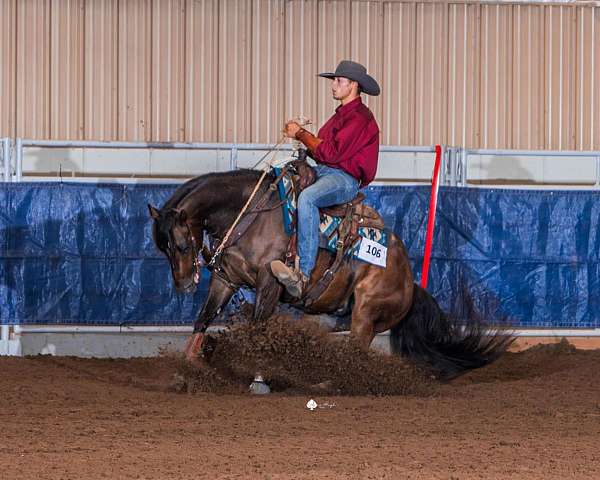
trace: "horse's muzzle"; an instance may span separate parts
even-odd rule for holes
[[[196,291],[198,284],[193,280],[188,280],[190,281],[184,283],[182,282],[175,282],[176,289],[181,293],[188,294],[193,293]]]

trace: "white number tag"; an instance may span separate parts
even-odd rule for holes
[[[380,244],[367,238],[362,238],[359,251],[357,257],[369,263],[384,267],[386,266],[387,252],[387,247]]]

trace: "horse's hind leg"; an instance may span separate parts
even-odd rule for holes
[[[387,270],[381,270],[373,266],[355,285],[355,302],[352,313],[351,334],[364,348],[368,348],[376,335],[389,329],[402,320],[409,310],[412,302],[412,278],[411,274],[400,276],[394,275],[394,271],[389,266]]]
[[[360,344],[363,348],[368,349],[376,333],[375,326],[380,314],[379,308],[373,306],[373,301],[368,299],[369,296],[357,289],[355,292],[355,303],[352,311],[351,324],[351,337]]]

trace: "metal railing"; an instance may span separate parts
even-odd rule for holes
[[[240,151],[257,152],[268,152],[275,147],[270,144],[205,143],[148,142],[92,141],[46,140],[38,140],[17,138],[15,143],[14,156],[14,172],[13,180],[18,182],[23,180],[23,167],[24,149],[33,147],[54,149],[58,148],[97,149],[138,149],[161,150],[186,150],[209,151],[229,151],[229,170],[236,170],[239,166]],[[414,154],[435,152],[435,146],[381,146],[379,151],[385,153]],[[443,156],[442,163],[442,169],[440,181],[442,185],[448,184],[450,174],[453,170],[448,164],[447,155]],[[277,150],[291,152],[294,147],[290,144],[285,144],[278,147]],[[143,175],[122,175],[129,180]],[[117,173],[114,178],[121,178]]]
[[[270,151],[274,146],[267,144],[205,143],[134,142],[63,141],[51,140],[34,140],[17,138],[13,144],[11,138],[1,138],[0,143],[0,152],[2,160],[4,181],[23,181],[23,149],[29,147],[52,148],[92,148],[125,149],[206,150],[229,151],[229,170],[238,169],[239,151]],[[469,177],[469,159],[475,155],[526,157],[588,157],[596,160],[596,175],[593,181],[594,187],[600,187],[600,151],[542,151],[473,149],[443,146],[443,150],[440,180],[440,185],[467,186]],[[381,146],[380,151],[385,153],[426,154],[435,152],[435,146]],[[123,332],[122,327],[97,327],[65,326],[56,327],[56,331],[90,332],[98,330],[102,332],[115,331]],[[188,331],[190,327],[163,327],[141,326],[126,331],[181,332]],[[17,325],[13,327],[15,335],[43,331],[54,331],[52,327],[33,327]],[[535,336],[564,335],[567,330],[549,330],[539,329],[520,333],[520,335]],[[11,333],[9,325],[0,325],[0,352],[4,344],[8,351]],[[568,330],[568,336],[584,335],[589,336],[596,336],[600,330],[591,330]],[[280,150],[289,151],[293,148],[290,144],[281,146]]]
[[[17,178],[22,178],[23,158],[23,148],[28,147],[57,148],[95,148],[118,149],[145,149],[176,150],[230,150],[229,167],[232,171],[237,168],[238,156],[238,152],[246,150],[255,151],[267,151],[273,148],[273,145],[265,144],[209,143],[154,142],[88,141],[37,140],[29,139],[22,139],[18,138],[16,142],[15,154],[16,162]],[[278,148],[284,150],[291,150],[291,145],[284,145]]]
[[[533,186],[564,185],[580,188],[600,188],[600,151],[572,151],[526,150],[476,149],[451,146],[443,146],[444,151],[440,176],[440,185],[463,186],[487,186],[501,180],[504,185],[528,188]],[[53,148],[83,148],[173,150],[229,151],[229,161],[227,166],[231,171],[239,168],[240,152],[267,152],[274,148],[269,144],[148,142],[35,140],[17,138],[13,144],[10,138],[1,139],[4,181],[21,181],[23,177],[23,152],[26,147]],[[527,158],[525,157],[588,158],[595,162],[594,175],[587,177],[585,182],[539,182],[535,179],[527,178],[485,178],[475,182],[470,176],[473,167],[471,159],[478,156]],[[380,146],[380,153],[416,154],[435,153],[435,146]],[[131,181],[144,177],[144,174],[114,174],[115,178]],[[282,151],[292,152],[292,144],[284,144],[277,148]],[[168,179],[168,175],[155,177]]]
[[[590,178],[589,183],[595,187],[600,189],[600,151],[570,151],[562,150],[558,151],[546,150],[520,150],[498,149],[479,149],[457,148],[454,152],[452,161],[456,172],[456,186],[467,186],[469,179],[469,158],[475,156],[512,157],[526,157],[585,158],[595,159],[595,178]],[[511,179],[509,183],[519,185],[519,179]],[[579,185],[573,182],[572,186]]]

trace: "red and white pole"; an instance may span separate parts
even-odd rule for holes
[[[441,154],[442,152],[441,145],[435,145],[435,160],[432,178],[432,183],[429,207],[429,212],[426,235],[424,255],[421,280],[421,286],[424,290],[427,285],[431,253],[435,221],[437,201],[439,186],[439,175],[441,163]]]

